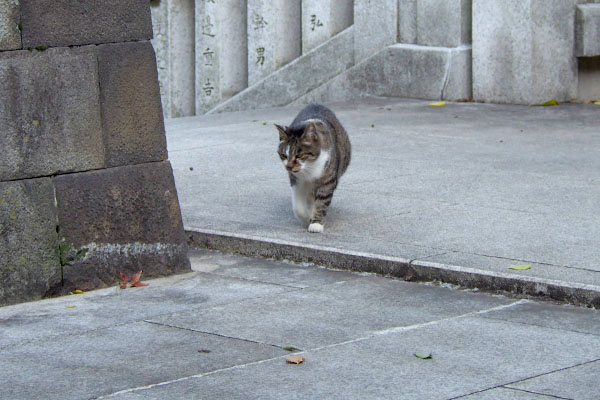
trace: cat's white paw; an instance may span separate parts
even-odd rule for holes
[[[311,223],[308,227],[308,231],[312,233],[322,233],[324,229],[324,227],[322,224],[318,223]]]

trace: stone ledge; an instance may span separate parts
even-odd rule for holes
[[[448,48],[402,44],[396,44],[386,48],[367,60],[353,67],[297,100],[293,104],[340,101],[372,95],[429,99],[435,100],[439,99],[454,100],[471,98],[471,47]]]
[[[150,9],[150,4],[148,0],[115,0],[91,1],[69,0],[29,0],[21,2],[22,39],[24,48],[42,46],[50,47],[108,43],[141,40],[148,40],[152,38],[152,31]]]
[[[582,4],[577,5],[576,22],[576,39],[577,57],[591,57],[600,56],[600,4]]]
[[[205,230],[186,230],[190,246],[196,248],[203,248],[238,254],[271,258],[278,260],[288,260],[299,263],[310,263],[327,267],[362,272],[375,273],[399,278],[409,281],[434,281],[459,285],[463,287],[502,293],[507,292],[525,296],[550,299],[583,306],[600,308],[600,286],[577,284],[563,281],[531,277],[444,264],[357,252],[320,246],[245,235]]]

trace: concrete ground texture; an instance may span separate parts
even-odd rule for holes
[[[0,399],[432,399],[505,400],[600,399],[600,234],[600,157],[600,106],[565,104],[555,107],[528,107],[462,103],[433,107],[427,101],[373,98],[330,105],[348,131],[353,147],[353,160],[336,193],[323,234],[311,234],[293,217],[288,179],[276,153],[278,135],[272,123],[289,124],[301,107],[293,107],[167,120],[167,140],[185,227],[190,240],[192,273],[145,281],[150,286],[122,289],[117,287],[0,308]],[[285,362],[291,354],[306,358],[299,366]],[[525,270],[509,269],[516,265],[529,265]]]
[[[600,387],[600,319],[596,310],[570,305],[535,301],[425,283],[415,283],[374,275],[194,249],[190,255],[194,272],[146,281],[150,286],[122,289],[117,287],[0,308],[0,399],[348,399],[483,399],[504,400],[599,399]],[[293,354],[306,358],[301,365],[288,364],[285,359]]]
[[[185,226],[196,246],[292,260],[395,276],[408,280],[438,280],[466,287],[513,292],[599,307],[600,301],[600,105],[562,104],[553,108],[471,103],[448,103],[441,107],[430,106],[430,101],[373,98],[330,105],[348,132],[353,147],[351,164],[335,192],[323,234],[309,234],[292,213],[289,181],[276,152],[279,137],[273,123],[289,124],[302,106],[167,120],[167,141]],[[522,271],[509,268],[524,265],[531,267]]]

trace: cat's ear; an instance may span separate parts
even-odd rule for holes
[[[288,133],[287,132],[287,126],[283,127],[277,124],[274,124],[278,131],[279,131],[279,135],[280,141],[287,141],[289,137]]]

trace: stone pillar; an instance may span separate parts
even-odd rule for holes
[[[417,4],[418,0],[398,0],[398,43],[417,44]]]
[[[247,51],[246,0],[196,0],[196,114],[202,114],[246,88],[248,84]]]
[[[152,24],[154,36],[152,43],[156,52],[161,95],[164,113],[167,118],[175,117],[190,116],[195,114],[195,92],[194,88],[195,64],[194,50],[195,46],[194,27],[195,16],[194,11],[194,0],[155,0],[151,3],[152,19]]]
[[[398,0],[355,0],[354,6],[355,60],[357,64],[381,50],[389,45],[396,43],[398,34]]]
[[[247,30],[248,44],[248,85],[253,85],[278,69],[301,55],[301,0],[248,0]]]
[[[471,8],[472,0],[398,0],[398,42],[403,43],[442,47],[456,47],[471,44]]]
[[[0,306],[80,289],[86,290],[118,283],[120,271],[129,275],[143,269],[146,277],[189,271],[186,242],[171,168],[167,159],[166,142],[154,50],[149,40],[152,36],[149,1],[145,0],[105,0],[101,3],[70,0],[32,0],[24,1],[0,0],[0,133],[0,228]]]
[[[429,46],[450,47],[457,47],[471,43],[471,0],[417,0],[417,44]]]
[[[578,66],[578,81],[577,100],[582,101],[590,101],[600,99],[600,4],[583,4],[578,6],[577,10],[576,31]],[[598,0],[595,3],[600,3]]]
[[[475,100],[489,102],[527,104],[540,104],[552,99],[559,101],[571,100],[577,96],[577,61],[575,55],[575,16],[577,0],[502,0],[473,0],[473,95]]]
[[[353,0],[302,0],[302,53],[304,54],[311,50],[353,24]]]

